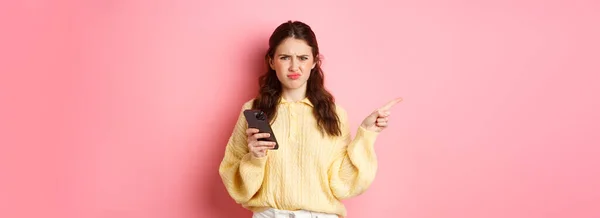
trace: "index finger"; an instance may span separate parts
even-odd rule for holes
[[[399,97],[389,102],[379,109],[385,110],[389,110],[391,107],[400,102],[403,100],[401,97]]]
[[[254,134],[259,132],[260,131],[256,128],[249,128],[246,130],[246,134],[249,136],[253,135]]]

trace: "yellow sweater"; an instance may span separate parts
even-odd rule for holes
[[[241,111],[225,150],[225,154],[219,169],[220,176],[228,192],[233,199],[247,209],[257,212],[270,208],[274,208],[282,210],[307,210],[316,212],[336,214],[346,217],[346,207],[339,201],[361,194],[370,186],[376,174],[377,162],[374,145],[378,133],[359,127],[355,138],[352,141],[346,112],[342,107],[335,106],[341,122],[342,137],[336,137],[324,136],[319,132],[316,120],[312,114],[312,103],[307,99],[297,102],[287,102],[282,98],[272,127],[279,144],[279,150],[269,150],[266,157],[256,158],[248,151],[246,134],[247,124]],[[244,104],[242,110],[251,108],[253,99]]]

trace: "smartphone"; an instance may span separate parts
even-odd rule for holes
[[[244,115],[248,124],[249,129],[250,128],[255,128],[259,130],[259,133],[269,133],[271,137],[267,138],[261,138],[257,140],[264,141],[271,141],[276,143],[273,149],[273,150],[277,150],[279,146],[270,124],[265,113],[263,111],[259,110],[251,109],[246,109],[248,110],[244,110]]]

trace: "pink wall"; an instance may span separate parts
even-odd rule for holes
[[[0,145],[0,217],[153,218],[251,217],[227,196],[216,171],[225,145],[242,103],[253,96],[268,35],[281,22],[294,18],[309,23],[317,33],[325,58],[326,82],[341,104],[347,108],[354,128],[372,110],[396,96],[406,99],[394,109],[391,127],[380,136],[377,146],[381,165],[377,179],[368,193],[347,202],[350,217],[459,218],[585,218],[600,217],[600,137],[595,135],[600,127],[600,60],[600,4],[592,1],[430,1],[388,3],[381,1],[334,3],[323,1],[230,1],[233,5],[203,1],[39,1],[7,1],[0,4],[0,51]]]

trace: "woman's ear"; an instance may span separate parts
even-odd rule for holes
[[[270,57],[268,57],[268,61],[269,65],[272,70],[275,70],[273,62],[273,59]]]
[[[315,60],[311,69],[314,69],[318,64],[319,66],[322,59],[322,55],[320,54],[318,54],[315,59]]]

